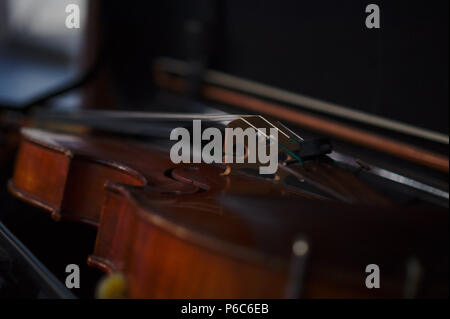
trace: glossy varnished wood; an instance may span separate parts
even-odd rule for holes
[[[126,141],[60,135],[29,129],[23,131],[23,138],[14,175],[9,186],[14,194],[36,205],[50,210],[55,218],[67,218],[98,225],[98,233],[94,251],[89,260],[90,264],[108,272],[121,272],[126,276],[129,297],[139,298],[152,297],[177,298],[290,297],[299,283],[295,279],[300,273],[305,272],[303,295],[307,297],[383,297],[402,296],[406,275],[405,266],[410,257],[419,258],[428,275],[425,284],[429,295],[448,294],[439,278],[447,276],[448,254],[448,216],[433,212],[412,212],[392,205],[383,207],[354,205],[327,200],[272,181],[237,173],[223,177],[223,167],[215,165],[174,165],[166,152],[147,145],[134,144]],[[383,289],[369,290],[364,286],[365,266],[370,263],[379,263],[385,275]],[[293,252],[293,243],[300,237],[309,245],[306,268],[295,266],[298,259]],[[325,181],[334,177],[344,183],[347,178],[330,166],[320,176]]]

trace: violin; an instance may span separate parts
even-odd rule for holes
[[[50,212],[54,220],[64,219],[90,224],[98,228],[95,249],[86,262],[110,275],[99,285],[99,297],[154,298],[263,298],[434,297],[448,294],[448,215],[432,209],[423,211],[397,205],[341,167],[329,155],[331,150],[323,144],[300,139],[292,132],[276,123],[267,121],[288,137],[278,141],[280,156],[278,173],[272,177],[263,177],[253,173],[254,167],[243,164],[232,165],[196,163],[173,164],[166,148],[154,144],[107,136],[62,134],[34,128],[21,129],[21,141],[13,176],[8,185],[10,192],[20,199]],[[375,264],[383,270],[383,279],[381,289],[367,289],[365,284],[366,266]],[[242,125],[242,116],[230,120],[227,126]],[[292,155],[303,154],[301,164]],[[256,116],[245,120],[258,121],[262,118]],[[299,143],[288,144],[291,139]]]

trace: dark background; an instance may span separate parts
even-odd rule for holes
[[[448,134],[448,1],[338,1],[206,1],[104,1],[102,11],[102,24],[109,29],[109,36],[102,37],[114,51],[111,66],[116,92],[127,103],[147,100],[152,96],[151,77],[152,57],[167,56],[183,59],[187,56],[186,22],[192,20],[201,21],[210,35],[208,67],[288,90]],[[381,29],[367,29],[365,25],[365,7],[370,3],[378,4],[381,12]]]

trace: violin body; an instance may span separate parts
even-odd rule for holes
[[[87,263],[108,273],[122,273],[126,281],[126,298],[203,298],[402,297],[411,290],[422,296],[447,296],[448,260],[448,216],[434,211],[415,211],[393,205],[371,190],[358,184],[351,174],[347,175],[325,159],[310,160],[300,169],[311,180],[319,179],[314,172],[326,166],[330,187],[350,197],[351,189],[368,195],[358,197],[373,201],[372,206],[366,202],[347,203],[328,199],[275,181],[235,172],[226,176],[223,166],[212,164],[172,164],[168,152],[156,147],[117,139],[56,134],[34,129],[24,129],[13,178],[8,187],[15,196],[49,211],[56,221],[62,218],[90,224],[98,228],[95,248]],[[367,289],[364,283],[368,264],[378,264],[383,271],[382,289]],[[410,272],[411,264],[419,267],[424,277]]]

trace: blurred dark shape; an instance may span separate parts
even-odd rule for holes
[[[19,109],[23,108],[36,98],[54,90],[74,80],[79,72],[79,57],[81,49],[85,18],[81,19],[82,29],[68,29],[65,25],[66,14],[65,8],[68,3],[77,3],[86,12],[85,1],[70,1],[46,0],[42,1],[24,0],[16,0],[12,1],[0,0],[0,15],[1,19],[0,32],[0,106]]]

